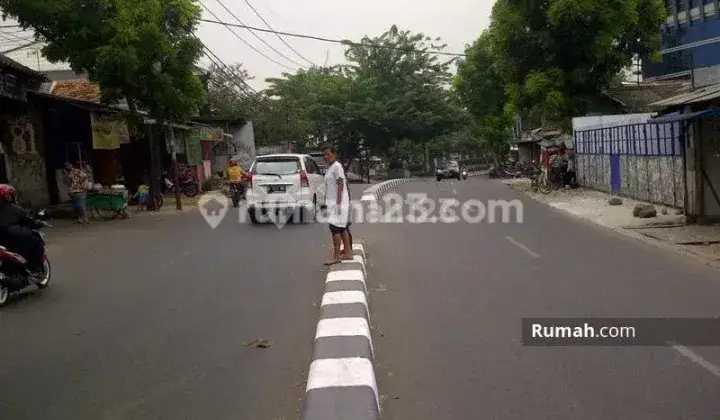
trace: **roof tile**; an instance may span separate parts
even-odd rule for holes
[[[99,84],[83,79],[74,80],[60,81],[56,82],[52,92],[53,95],[69,99],[101,104],[101,93]]]

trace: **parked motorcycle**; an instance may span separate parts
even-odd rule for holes
[[[25,257],[13,252],[0,245],[0,307],[7,303],[11,294],[19,292],[28,287],[34,285],[41,289],[48,287],[51,277],[51,267],[46,248],[44,239],[44,235],[38,228],[32,231],[43,244],[43,254],[42,258],[43,268],[42,272],[38,274],[31,274],[28,268],[28,263]],[[46,227],[51,226],[47,221],[46,213],[43,209],[34,214],[34,218]]]
[[[200,188],[197,181],[190,177],[186,178],[180,178],[180,192],[184,195],[188,197],[193,197],[197,196],[200,192]],[[175,193],[176,187],[173,181],[171,181],[169,175],[165,171],[163,175],[165,191],[171,193]]]

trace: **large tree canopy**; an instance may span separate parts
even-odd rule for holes
[[[489,40],[499,73],[507,84],[508,98],[513,110],[519,113],[525,113],[535,122],[548,121],[567,126],[571,117],[582,114],[590,103],[636,55],[646,59],[654,58],[659,47],[661,33],[659,29],[666,17],[663,0],[498,0],[493,9]]]
[[[393,26],[389,31],[376,38],[365,37],[359,43],[348,43],[346,54],[349,64],[341,67],[327,68],[316,68],[269,80],[270,84],[267,94],[283,102],[307,123],[308,137],[321,141],[326,138],[338,145],[346,158],[356,157],[363,148],[381,154],[388,154],[395,150],[396,143],[406,139],[421,143],[454,130],[462,119],[462,114],[449,87],[451,62],[442,62],[428,50],[444,48],[442,45],[433,45],[433,40],[423,35],[400,30]]]
[[[52,62],[64,61],[69,62],[74,71],[87,73],[90,79],[100,84],[104,101],[111,104],[125,98],[132,109],[142,108],[158,119],[182,119],[197,111],[204,101],[204,87],[194,71],[196,63],[202,53],[202,43],[194,34],[201,11],[193,0],[104,0],[98,1],[76,0],[0,0],[0,7],[6,16],[13,16],[24,28],[32,28],[48,42],[42,53]]]
[[[454,80],[454,85],[460,100],[462,104],[473,118],[474,122],[471,126],[471,132],[481,141],[477,144],[486,152],[496,156],[503,156],[507,151],[507,146],[509,135],[508,128],[512,121],[512,116],[506,109],[506,97],[505,86],[496,62],[491,51],[492,46],[490,34],[487,30],[470,46],[466,47],[466,59],[459,61],[457,74]]]

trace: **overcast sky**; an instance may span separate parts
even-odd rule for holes
[[[395,24],[400,28],[423,33],[432,37],[441,37],[448,46],[446,52],[462,53],[466,44],[472,43],[489,24],[489,17],[494,0],[368,0],[351,2],[339,0],[247,0],[275,30],[338,39],[359,40],[363,35],[378,36]],[[256,89],[265,88],[265,78],[279,76],[284,72],[293,72],[299,67],[275,52],[245,29],[234,28],[235,32],[258,50],[265,54],[269,59],[247,46],[224,26],[210,23],[202,23],[199,29],[199,36],[208,47],[226,64],[242,63],[255,79],[249,82]],[[343,47],[338,44],[288,37],[284,37],[288,44],[310,61],[318,65],[344,63]],[[265,28],[264,22],[252,11],[245,0],[219,0],[246,25]],[[42,60],[33,51],[23,50],[10,54],[12,58],[41,71],[66,67],[61,65],[52,65]],[[291,59],[303,65],[309,64],[299,57],[272,33],[258,33],[266,42]],[[19,33],[14,29],[0,30],[0,51],[22,44],[18,35],[25,37],[31,33]],[[239,23],[217,0],[200,0],[224,22]],[[213,16],[204,10],[204,18],[214,20]],[[0,21],[0,26],[13,23]],[[203,59],[202,64],[209,64],[208,59]]]
[[[466,44],[473,42],[488,25],[491,9],[495,0],[376,0],[353,1],[332,0],[247,0],[275,30],[287,32],[307,34],[329,38],[359,40],[363,35],[375,36],[381,34],[395,24],[400,28],[422,33],[434,37],[441,37],[448,46],[446,51],[462,53]],[[255,79],[249,83],[256,88],[263,88],[265,79],[293,71],[299,67],[274,52],[246,30],[235,28],[236,33],[272,59],[293,69],[289,70],[267,59],[247,46],[224,27],[209,23],[203,23],[199,31],[200,38],[227,64],[242,63]],[[287,42],[302,55],[317,65],[344,63],[342,45],[296,38],[284,37]],[[247,26],[266,27],[244,0],[221,0]],[[273,34],[257,34],[276,49],[300,64],[308,65]],[[237,23],[235,19],[215,0],[202,0],[223,21]],[[205,19],[214,19],[209,13],[204,12]]]

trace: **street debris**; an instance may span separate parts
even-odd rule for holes
[[[243,344],[247,347],[254,348],[260,348],[265,349],[270,347],[274,344],[272,342],[267,340],[261,339],[257,339],[250,342]]]
[[[612,206],[616,206],[624,204],[623,203],[622,199],[621,199],[617,197],[613,197],[608,200],[608,204]]]

